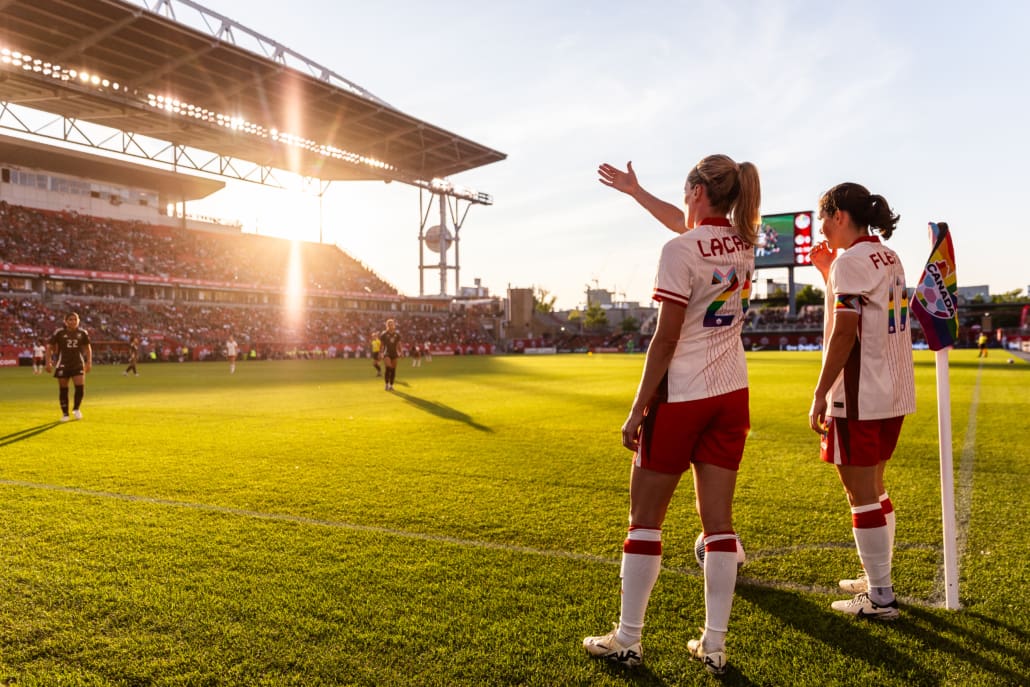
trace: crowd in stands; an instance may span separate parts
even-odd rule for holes
[[[824,308],[820,305],[807,305],[799,308],[795,318],[790,317],[788,308],[784,306],[768,306],[749,310],[746,315],[745,330],[761,330],[765,329],[776,330],[787,328],[808,330],[809,329],[821,330],[823,326],[823,316]]]
[[[377,310],[309,308],[295,316],[285,307],[273,305],[247,305],[89,295],[93,288],[79,288],[64,294],[12,288],[7,278],[0,279],[0,346],[30,347],[34,342],[49,339],[69,310],[79,312],[83,326],[98,345],[120,349],[133,337],[140,337],[144,349],[201,351],[217,356],[231,334],[246,353],[253,349],[260,357],[283,355],[285,351],[330,350],[365,351],[373,332],[384,330],[386,318],[396,319],[405,344],[462,346],[463,352],[496,343],[492,331],[483,326],[479,316],[495,312],[401,312],[396,301],[375,303]],[[290,241],[243,234],[222,234],[31,209],[0,202],[0,259],[3,263],[137,275],[156,275],[284,290],[292,247]],[[397,296],[397,291],[335,246],[299,242],[300,258],[309,293],[317,291]]]
[[[285,289],[289,271],[290,241],[239,233],[204,232],[169,226],[150,225],[142,222],[96,218],[71,212],[53,212],[11,205],[0,200],[0,255],[6,263],[91,270],[138,275],[170,276]],[[360,293],[396,295],[395,289],[337,247],[307,242],[298,242],[308,288]]]

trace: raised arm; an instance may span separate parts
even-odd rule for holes
[[[598,169],[599,180],[602,184],[623,192],[632,197],[655,218],[672,231],[676,233],[682,233],[686,230],[684,213],[682,208],[659,199],[651,194],[641,187],[638,181],[631,162],[627,162],[627,170],[623,171],[607,163],[600,165]]]

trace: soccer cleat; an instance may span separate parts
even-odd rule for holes
[[[896,599],[882,606],[872,601],[867,592],[863,592],[848,600],[835,601],[830,605],[834,610],[853,615],[859,618],[882,620],[896,620],[899,616],[899,609]]]
[[[844,591],[853,594],[860,594],[868,591],[868,579],[867,574],[863,571],[859,576],[853,579],[843,579],[838,582],[839,587]]]
[[[60,421],[61,422],[68,422],[70,419],[69,415],[65,414],[61,416]]]
[[[705,650],[701,639],[688,640],[687,648],[691,656],[701,661],[708,672],[717,675],[721,675],[725,673],[726,667],[726,656],[724,650],[708,651]]]
[[[80,410],[77,409],[73,411],[73,415],[76,420],[80,420],[84,417],[83,416]]]
[[[596,658],[601,658],[626,667],[634,667],[640,665],[642,661],[642,647],[639,641],[625,646],[619,643],[616,637],[618,629],[616,624],[612,631],[602,636],[588,636],[583,641],[583,647],[590,655]]]

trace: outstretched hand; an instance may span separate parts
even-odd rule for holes
[[[607,163],[601,164],[598,169],[599,180],[602,184],[631,195],[640,188],[637,178],[632,166],[632,162],[627,162],[627,170],[623,171]]]

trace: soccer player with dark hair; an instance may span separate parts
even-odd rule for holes
[[[75,312],[67,314],[64,320],[65,326],[55,332],[47,345],[47,371],[54,370],[54,376],[59,382],[59,401],[62,413],[61,422],[69,421],[69,379],[75,383],[73,414],[76,420],[82,419],[80,408],[84,395],[84,375],[92,369],[92,350],[88,333],[79,327],[80,318]]]
[[[137,366],[139,351],[139,339],[134,336],[130,338],[128,358],[128,365],[123,374],[123,376],[127,376],[130,371],[136,376],[139,376]]]
[[[825,349],[809,417],[810,427],[821,435],[821,459],[835,466],[849,502],[854,540],[864,571],[858,578],[841,580],[839,586],[855,597],[831,603],[833,610],[863,618],[891,620],[900,615],[891,579],[895,521],[894,507],[884,485],[884,470],[896,447],[905,415],[915,412],[915,387],[905,274],[899,256],[880,241],[891,237],[899,219],[882,195],[874,195],[857,183],[840,183],[820,198],[818,217],[825,240],[812,248],[811,259],[826,281]]]
[[[400,354],[400,334],[396,329],[396,322],[392,319],[388,319],[386,323],[386,329],[378,335],[382,345],[382,355],[385,368],[385,390],[393,390],[396,374],[397,360]]]

